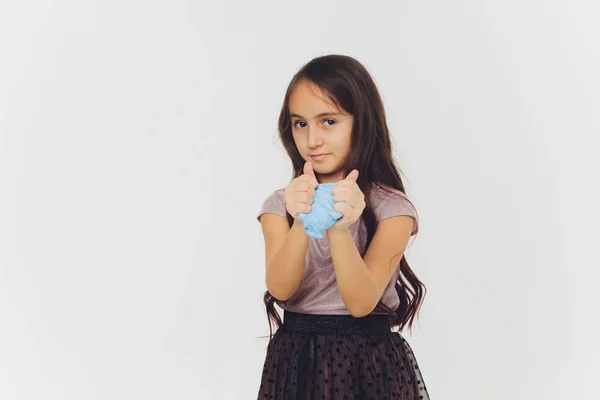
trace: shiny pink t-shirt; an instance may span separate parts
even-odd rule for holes
[[[315,314],[350,314],[341,297],[336,283],[335,273],[327,238],[324,233],[322,240],[309,237],[309,245],[305,260],[305,266],[302,279],[295,293],[286,301],[275,300],[282,309],[298,313]],[[376,223],[388,218],[401,215],[408,215],[414,218],[412,236],[418,232],[418,216],[415,208],[404,193],[395,189],[388,189],[391,193],[378,186],[374,186],[370,193],[371,205],[374,211]],[[257,218],[260,223],[260,216],[269,212],[286,218],[287,212],[285,206],[284,188],[280,188],[274,192],[265,200]],[[366,227],[361,216],[358,221],[351,225],[349,229],[360,254],[365,255],[367,234]],[[394,285],[399,276],[399,266],[392,277],[382,296],[382,302],[394,310],[399,306],[399,299]]]

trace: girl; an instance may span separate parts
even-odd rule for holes
[[[430,399],[412,349],[401,334],[391,330],[397,325],[400,330],[408,323],[410,328],[423,300],[425,287],[411,270],[403,254],[410,237],[418,232],[418,217],[415,209],[405,194],[403,184],[393,158],[390,138],[383,105],[375,84],[366,69],[356,60],[348,56],[331,55],[313,59],[296,73],[287,90],[279,118],[279,135],[293,164],[294,178],[289,185],[274,192],[266,199],[258,216],[265,242],[266,282],[265,304],[269,321],[270,335],[258,399],[302,400],[307,399]],[[334,225],[324,231],[322,240],[307,236],[298,214],[310,212],[317,184],[333,183],[334,209],[344,214]],[[274,306],[275,302],[283,309],[283,323]],[[273,336],[271,322],[277,323],[278,329]]]

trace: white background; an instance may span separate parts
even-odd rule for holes
[[[0,399],[33,399],[255,399],[259,387],[268,329],[262,298],[265,289],[263,239],[256,216],[264,199],[291,179],[291,165],[277,137],[276,122],[286,86],[296,70],[313,57],[330,53],[351,54],[369,69],[382,92],[407,193],[420,212],[420,232],[406,256],[428,291],[414,334],[403,332],[415,351],[432,399],[600,399],[600,355],[598,319],[600,260],[593,248],[599,242],[598,135],[600,131],[600,7],[596,1],[491,1],[315,2],[91,1],[1,1],[0,12]]]

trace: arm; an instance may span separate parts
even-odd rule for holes
[[[309,243],[309,239],[300,220],[296,219],[290,229],[286,218],[276,214],[265,214],[260,218],[265,242],[266,265],[265,282],[268,290],[276,299],[284,301],[290,298],[298,288],[304,272],[305,259]]]
[[[364,258],[362,258],[348,229],[342,230],[328,229],[327,233],[333,261],[339,292],[350,313],[355,317],[362,317],[371,313],[381,298],[385,289],[388,285],[410,239],[413,223],[413,218],[406,215],[400,215],[380,221]]]

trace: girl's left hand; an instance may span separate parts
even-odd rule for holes
[[[357,221],[361,215],[366,205],[363,193],[356,182],[359,174],[358,170],[354,169],[344,180],[340,181],[333,187],[332,192],[335,202],[333,206],[334,211],[342,212],[343,216],[337,220],[335,224],[328,229],[338,230],[342,231],[348,229],[350,225]],[[339,204],[344,201],[347,204]]]

